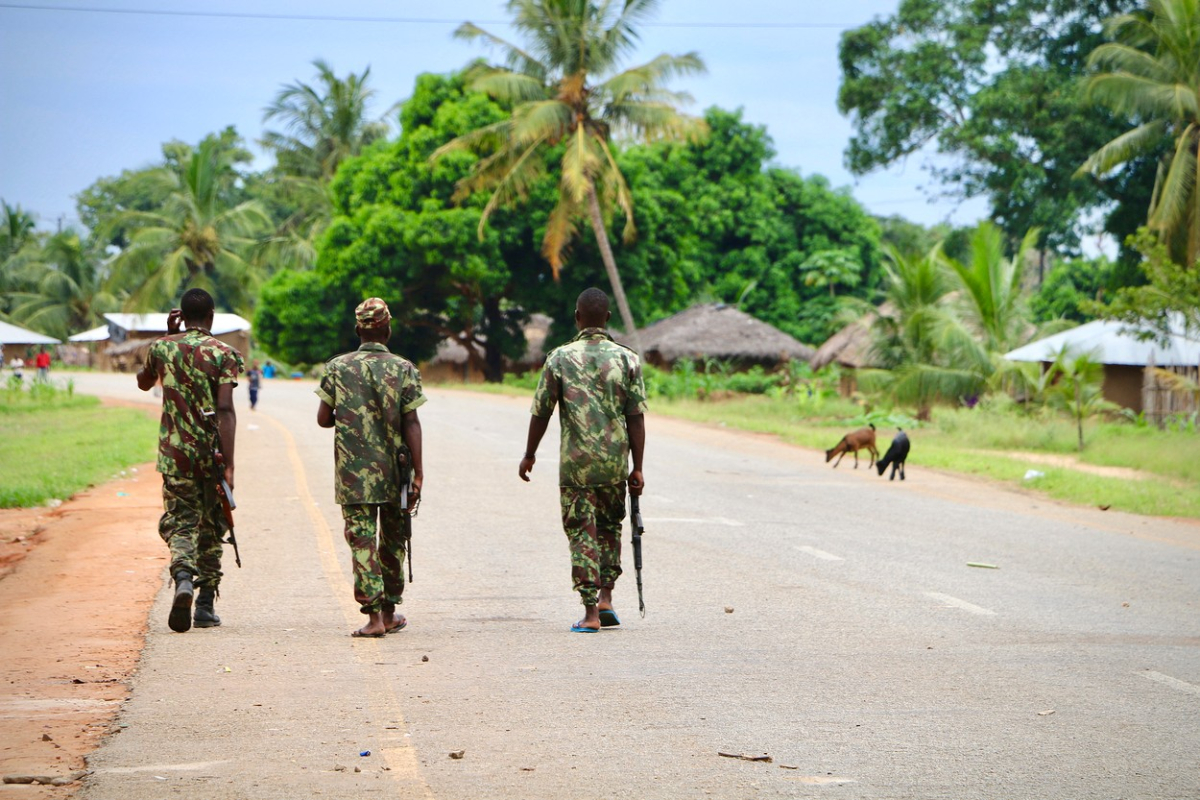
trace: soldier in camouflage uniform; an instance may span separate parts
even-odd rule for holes
[[[417,369],[411,362],[390,352],[386,345],[391,333],[391,315],[384,300],[369,297],[355,311],[358,335],[363,342],[357,351],[330,359],[316,393],[321,400],[317,420],[320,427],[335,428],[336,501],[342,506],[346,539],[351,548],[356,600],[369,623],[351,634],[356,637],[379,637],[406,627],[407,620],[395,610],[402,601],[405,548],[400,486],[411,471],[410,508],[418,501],[423,482],[422,437],[417,408],[426,402]],[[408,463],[399,465],[397,456],[403,453]]]
[[[573,632],[590,633],[621,624],[612,604],[612,591],[621,571],[620,527],[625,515],[626,478],[632,495],[640,495],[643,488],[642,463],[645,434],[645,392],[638,355],[613,341],[605,330],[611,314],[607,295],[596,287],[585,290],[577,300],[575,318],[579,333],[571,342],[552,351],[547,358],[532,405],[526,452],[519,466],[519,476],[528,482],[538,448],[556,404],[559,408],[561,433],[560,470],[560,497],[563,523],[571,555],[573,584],[585,608],[585,616],[571,627]],[[630,454],[634,469],[628,471]]]
[[[156,469],[163,475],[164,512],[158,530],[170,549],[175,591],[168,622],[172,630],[185,633],[192,625],[192,599],[198,589],[194,621],[197,627],[214,627],[221,624],[214,607],[221,575],[222,535],[226,527],[217,495],[218,483],[223,476],[231,488],[234,483],[234,444],[237,420],[232,395],[244,362],[236,351],[210,334],[215,309],[212,297],[202,289],[191,289],[182,296],[180,309],[172,310],[168,316],[168,334],[152,343],[137,377],[139,388],[149,392],[161,379],[163,404]],[[225,461],[223,475],[217,465],[215,451],[218,444]]]

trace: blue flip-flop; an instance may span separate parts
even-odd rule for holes
[[[571,628],[571,632],[580,633],[598,633],[599,629],[581,626],[577,624],[573,624]]]
[[[599,611],[599,616],[601,627],[612,627],[619,626],[621,622],[614,609],[604,609]]]

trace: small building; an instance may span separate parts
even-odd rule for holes
[[[59,354],[64,364],[79,366],[95,367],[99,358],[98,351],[106,346],[109,339],[109,328],[107,324],[67,337],[70,344],[60,347]]]
[[[37,351],[47,346],[60,344],[60,340],[38,333],[4,321],[0,321],[0,345],[2,349],[3,364],[7,365],[13,358],[19,358],[23,361],[29,362]]]
[[[815,352],[812,348],[780,330],[732,306],[718,303],[694,306],[650,325],[638,331],[645,361],[659,368],[670,369],[675,363],[686,360],[697,361],[708,358],[728,363],[740,369],[756,365],[772,368],[791,360],[809,361]],[[616,334],[617,341],[628,342],[621,335]]]
[[[818,347],[809,364],[815,371],[835,363],[843,369],[839,383],[839,394],[849,398],[857,389],[856,370],[880,367],[874,355],[874,337],[871,329],[880,314],[888,316],[894,313],[894,306],[890,302],[882,304],[877,312],[871,312],[845,326]]]
[[[1096,320],[1023,346],[1006,354],[1005,358],[1015,361],[1040,362],[1046,369],[1064,347],[1075,353],[1090,353],[1104,368],[1103,393],[1106,400],[1137,412],[1144,411],[1143,391],[1147,368],[1154,367],[1181,372],[1195,380],[1200,369],[1200,339],[1185,332],[1181,316],[1176,315],[1171,318],[1169,334],[1164,341],[1138,338],[1138,329],[1131,329],[1127,323],[1107,320]]]
[[[143,362],[147,348],[152,341],[166,334],[168,313],[135,314],[131,313],[108,313],[103,316],[108,322],[108,336],[109,346],[98,353],[97,364],[98,368],[124,372],[135,368]],[[231,346],[246,358],[249,358],[251,323],[238,315],[230,313],[215,313],[211,331],[213,336]]]

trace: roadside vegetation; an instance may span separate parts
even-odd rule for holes
[[[131,466],[154,460],[158,424],[143,411],[127,408],[102,407],[98,398],[74,394],[72,384],[36,384],[26,387],[10,382],[0,393],[0,508],[31,507],[69,498],[74,493],[110,479]]]

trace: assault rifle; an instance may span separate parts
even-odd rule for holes
[[[226,466],[224,457],[220,450],[220,435],[218,430],[213,441],[214,459],[219,479],[217,487],[217,495],[228,530],[228,538],[222,539],[222,543],[232,544],[235,554],[236,567],[241,568],[240,554],[234,530],[233,510],[237,509],[233,493],[224,476]],[[215,415],[214,411],[204,411],[203,413],[207,418]]]
[[[636,577],[636,582],[639,600],[639,613],[644,619],[646,612],[643,598],[642,571],[642,543],[641,539],[644,529],[640,507],[640,497],[631,494],[631,517],[632,539]]]
[[[412,518],[416,513],[419,502],[419,496],[410,510],[409,503],[412,487],[411,453],[407,447],[402,445],[398,450],[395,457],[395,466],[401,487],[401,539],[404,544],[406,558],[408,565],[409,583],[414,582],[412,566]]]

